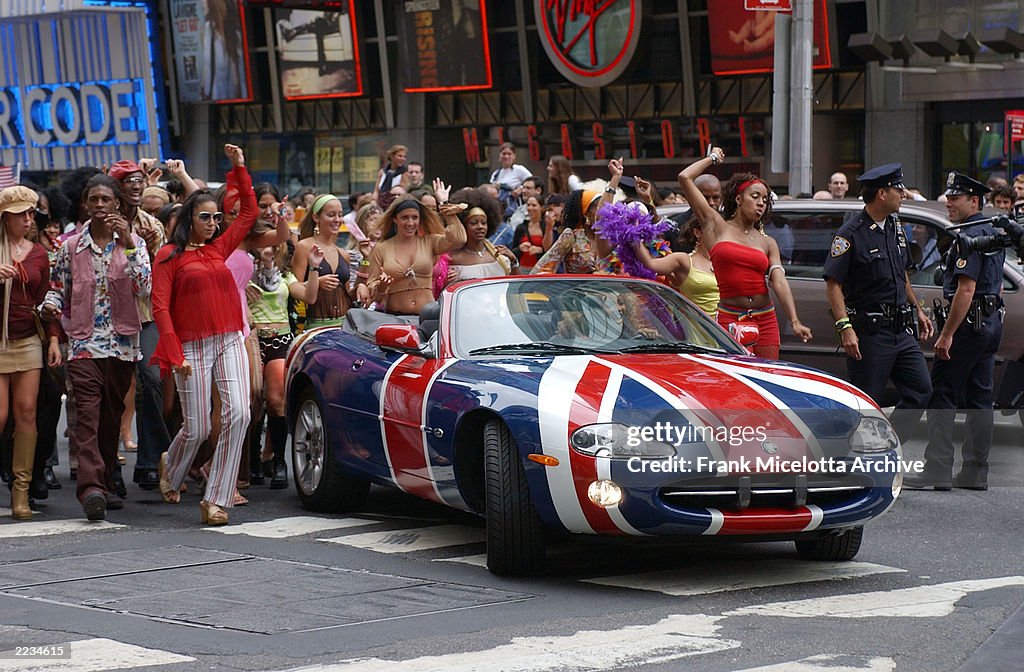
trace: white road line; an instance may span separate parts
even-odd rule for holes
[[[14,650],[0,653],[0,671],[39,672],[98,672],[112,670],[193,662],[195,658],[157,649],[146,648],[104,638],[97,638],[70,642],[62,645],[66,648],[66,658],[14,658]]]
[[[826,654],[813,656],[799,660],[772,665],[744,669],[736,672],[894,672],[896,668],[896,663],[894,659],[886,657],[870,657],[863,656]]]
[[[37,521],[15,522],[0,524],[0,538],[14,538],[43,536],[77,532],[89,532],[110,530],[128,527],[126,525],[116,524],[105,521],[90,521],[82,519],[65,519],[49,521]]]
[[[1024,576],[1010,576],[990,579],[971,580],[893,590],[851,594],[750,606],[726,612],[725,616],[739,616],[750,615],[801,618],[836,617],[845,618],[912,617],[922,618],[947,616],[953,612],[958,601],[969,593],[1010,586],[1024,586]]]
[[[436,558],[432,561],[439,562],[449,562],[458,563],[481,567],[487,567],[487,558],[486,554],[476,554],[478,555],[473,555],[448,558]]]
[[[720,616],[697,615],[673,615],[651,625],[629,626],[610,631],[598,630],[580,631],[572,635],[523,637],[513,638],[511,642],[486,650],[422,657],[399,661],[375,658],[346,660],[335,664],[299,668],[303,672],[416,672],[442,670],[446,672],[472,672],[483,670],[494,672],[540,672],[550,670],[585,670],[595,672],[669,661],[738,648],[741,642],[718,637]]]
[[[375,532],[320,539],[322,541],[347,545],[383,553],[405,553],[475,543],[485,543],[485,530],[457,525],[442,525],[431,527],[393,530],[380,532]]]
[[[297,516],[274,519],[267,521],[246,523],[235,525],[202,528],[207,531],[231,535],[244,535],[263,538],[288,538],[327,530],[357,527],[377,524],[381,521],[356,518],[339,518],[335,519],[306,516]]]
[[[691,567],[619,576],[598,577],[582,580],[587,583],[658,592],[675,596],[687,596],[811,582],[847,579],[877,574],[905,572],[902,569],[869,563],[845,562],[819,562],[780,559],[754,563],[747,560],[722,562],[696,570]]]

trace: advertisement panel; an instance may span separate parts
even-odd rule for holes
[[[395,4],[399,7],[397,16],[400,41],[400,69],[405,92],[451,91],[491,88],[492,77],[486,16],[486,4],[481,0],[402,0]]]
[[[717,75],[725,75],[770,72],[773,68],[775,35],[774,30],[776,11],[755,11],[745,9],[744,0],[716,0],[708,5],[709,38],[713,73]],[[826,0],[814,0],[814,28],[813,69],[827,69],[832,67]]]
[[[361,73],[356,25],[354,0],[341,4],[337,11],[320,11],[300,9],[279,9],[274,12],[276,41],[283,94],[286,99],[357,96],[362,94]]]
[[[160,156],[159,127],[149,30],[144,7],[112,7],[97,5],[92,9],[0,21],[0,111],[0,165],[21,164],[23,169],[33,171],[61,170],[114,163],[118,160]]]
[[[252,99],[252,92],[247,32],[242,0],[169,0],[175,55],[179,99],[183,102],[244,102]]]

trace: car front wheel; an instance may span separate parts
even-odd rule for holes
[[[345,512],[359,509],[365,502],[370,486],[369,481],[346,474],[333,460],[320,402],[312,388],[306,388],[300,400],[292,436],[292,451],[294,480],[299,498],[304,508],[318,512]]]
[[[817,539],[795,541],[795,545],[799,556],[805,559],[821,561],[845,561],[853,559],[859,551],[863,536],[863,525],[847,529],[840,533],[827,536]]]
[[[524,468],[511,434],[505,424],[499,420],[491,420],[485,425],[484,434],[487,550],[487,566],[492,573],[500,575],[535,573],[543,569],[545,553],[542,524],[530,497]]]

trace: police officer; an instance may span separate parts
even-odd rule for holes
[[[835,235],[823,270],[827,295],[837,332],[847,356],[847,369],[850,382],[865,391],[880,405],[887,381],[891,378],[901,397],[890,420],[903,442],[908,439],[931,395],[931,385],[925,360],[914,330],[919,326],[922,339],[930,338],[933,331],[931,323],[918,303],[907,274],[911,259],[905,233],[897,217],[905,188],[901,164],[893,163],[874,168],[858,176],[865,208],[844,223]]]
[[[1001,249],[990,253],[970,252],[955,242],[948,251],[945,263],[943,294],[949,304],[939,317],[941,330],[935,344],[935,360],[932,371],[933,392],[928,407],[928,443],[925,453],[926,463],[922,474],[905,478],[907,488],[933,487],[937,490],[949,490],[952,486],[976,490],[987,490],[988,457],[993,431],[993,373],[996,353],[1002,334],[1002,280],[1005,251]],[[985,194],[991,191],[987,186],[961,173],[951,172],[947,178],[946,205],[950,220],[955,223],[984,222],[964,228],[961,232],[970,238],[998,233],[981,214]],[[952,441],[954,422],[958,399],[962,399],[967,412],[967,439],[962,449],[963,463],[961,471],[953,478],[954,447]]]

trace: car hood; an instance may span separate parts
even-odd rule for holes
[[[814,370],[776,361],[766,361],[746,356],[679,354],[631,354],[627,355],[560,356],[531,362],[491,361],[488,366],[519,369],[503,382],[522,389],[529,387],[536,390],[539,423],[563,425],[569,433],[583,425],[613,422],[638,432],[650,426],[649,435],[660,426],[671,444],[706,443],[712,455],[727,459],[756,451],[790,458],[844,455],[849,452],[849,437],[864,416],[885,417],[865,393],[843,381]]]

